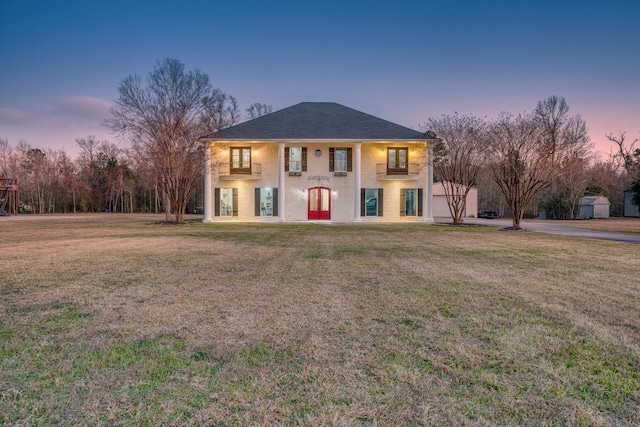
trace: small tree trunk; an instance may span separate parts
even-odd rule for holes
[[[163,191],[163,202],[165,210],[165,220],[167,221],[171,221],[171,203],[167,193],[166,191],[167,190]]]

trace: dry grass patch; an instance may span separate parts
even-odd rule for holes
[[[616,232],[633,233],[640,233],[640,218],[630,218],[612,217],[607,219],[576,220],[550,221],[560,225],[565,225],[595,230]],[[545,224],[551,220],[544,220]]]
[[[640,268],[637,246],[566,238],[534,233],[504,233],[495,229],[415,226],[361,226],[189,224],[182,226],[155,225],[149,218],[111,216],[70,221],[0,223],[4,259],[0,300],[0,424],[183,425],[403,425],[635,425],[640,418]]]

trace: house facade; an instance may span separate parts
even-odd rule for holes
[[[239,124],[200,139],[206,146],[204,222],[225,221],[265,221],[408,222],[433,223],[433,174],[429,159],[432,144],[437,141],[434,137],[334,103],[318,103],[306,102]]]

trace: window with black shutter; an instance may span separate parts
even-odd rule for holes
[[[301,172],[307,171],[307,147],[285,147],[285,170],[291,176],[301,175]]]
[[[421,199],[422,189],[400,189],[400,216],[417,216],[421,215],[422,204]]]
[[[361,191],[361,216],[367,217],[368,216],[383,216],[383,206],[382,208],[383,200],[383,189],[371,188],[362,188]]]
[[[334,173],[334,175],[339,176],[343,176],[352,171],[352,148],[329,148],[329,171]]]
[[[238,216],[238,188],[214,188],[214,215],[224,217]]]
[[[255,216],[265,216],[269,217],[278,215],[277,202],[277,192],[278,192],[277,188],[255,188]]]

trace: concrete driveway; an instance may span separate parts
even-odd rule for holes
[[[554,222],[523,220],[522,227],[528,230],[550,234],[601,240],[640,244],[640,234],[600,231],[559,224]],[[474,224],[503,227],[508,227],[512,226],[512,219],[493,219],[465,218],[465,223],[470,224]],[[436,223],[451,223],[451,218],[435,218]]]

